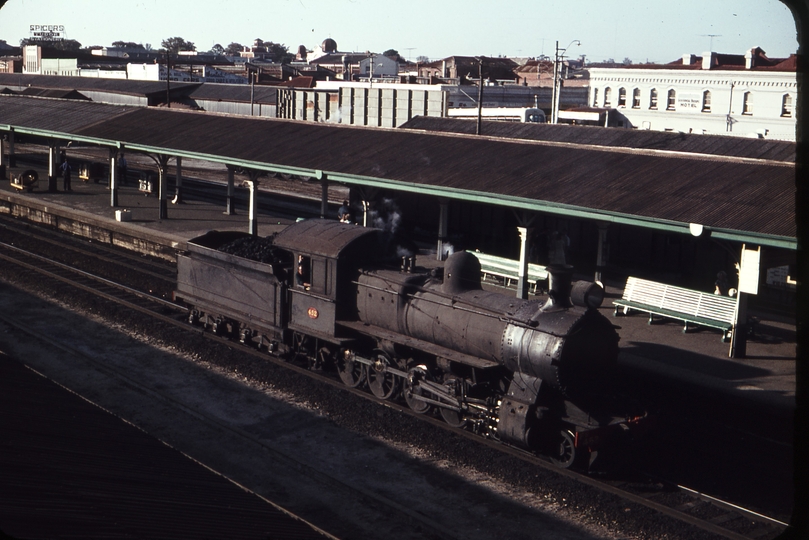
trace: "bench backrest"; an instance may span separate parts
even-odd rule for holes
[[[629,276],[622,298],[628,301],[644,304],[666,310],[673,311],[693,316],[735,324],[737,303],[735,298],[708,293],[641,279]]]
[[[475,251],[468,251],[477,257],[484,272],[487,268],[497,270],[504,274],[516,278],[518,277],[519,265],[519,261],[495,256]],[[544,280],[548,278],[548,273],[546,267],[538,264],[528,263],[528,278],[535,280]]]

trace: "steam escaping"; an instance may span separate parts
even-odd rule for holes
[[[385,245],[386,251],[392,256],[395,252],[397,259],[414,257],[418,252],[418,248],[412,240],[405,238],[402,234],[401,228],[403,221],[402,213],[394,199],[390,198],[384,198],[375,203],[372,209],[369,209],[367,216],[370,225],[381,230]]]
[[[411,250],[400,245],[397,245],[396,248],[397,257],[401,258],[404,257],[412,257],[414,254]]]
[[[387,233],[395,234],[400,226],[402,218],[400,210],[393,199],[385,198],[367,213],[373,227],[381,229]]]

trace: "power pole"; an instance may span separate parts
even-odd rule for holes
[[[482,131],[482,122],[483,90],[482,65],[483,61],[483,57],[479,57],[479,78],[478,101],[478,113],[476,134],[480,135]]]
[[[167,47],[166,54],[166,60],[167,82],[167,88],[166,93],[167,107],[170,108],[170,52]]]
[[[559,71],[558,64],[559,66],[559,54],[558,39],[555,45],[555,52],[553,68],[553,82],[551,112],[551,123],[556,125],[558,114],[557,108],[558,106],[558,95],[559,91],[558,87]]]

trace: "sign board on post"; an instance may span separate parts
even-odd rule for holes
[[[760,269],[760,247],[756,250],[746,249],[743,245],[741,256],[741,260],[739,272],[739,280],[738,289],[739,293],[744,293],[757,295]]]

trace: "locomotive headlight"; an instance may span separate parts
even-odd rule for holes
[[[604,298],[604,289],[596,283],[584,281],[577,281],[572,287],[570,297],[572,303],[577,306],[592,309],[596,309],[602,305]]]

